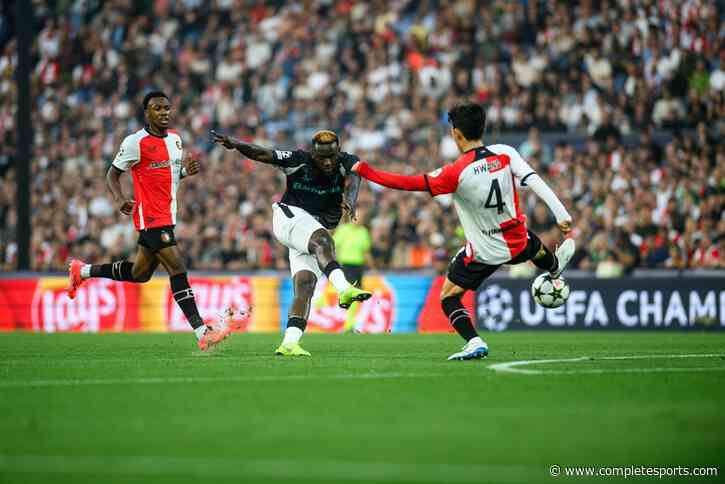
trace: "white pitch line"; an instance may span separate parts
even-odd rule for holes
[[[203,377],[158,377],[124,378],[84,379],[60,379],[0,381],[0,388],[56,387],[69,386],[83,386],[129,384],[134,385],[211,383],[222,382],[272,382],[306,380],[353,380],[418,379],[433,378],[450,376],[446,374],[385,373],[362,373],[359,374],[301,375],[235,376]]]
[[[725,367],[690,367],[686,368],[670,367],[654,367],[650,368],[628,368],[606,369],[563,370],[542,371],[541,374],[553,374],[557,375],[576,374],[593,374],[626,373],[668,373],[672,372],[676,373],[695,372],[725,371]]]
[[[397,463],[381,461],[367,461],[259,459],[240,457],[218,458],[151,456],[74,456],[0,455],[0,474],[48,473],[46,474],[145,477],[170,477],[181,476],[187,479],[234,479],[240,482],[260,482],[266,479],[302,480],[335,482],[362,481],[377,483],[413,482],[434,484],[456,482],[478,484],[487,476],[493,475],[497,483],[531,482],[546,474],[546,466],[460,464],[438,463]]]
[[[663,372],[690,372],[713,371],[725,371],[725,367],[711,367],[671,368],[663,367],[641,368],[584,369],[580,370],[538,370],[517,368],[522,366],[551,364],[556,363],[578,363],[587,361],[610,360],[633,360],[656,359],[691,358],[725,358],[724,354],[680,354],[670,355],[661,354],[657,355],[639,355],[595,357],[583,356],[574,358],[531,360],[524,360],[493,364],[487,367],[497,372],[533,375],[568,374],[634,373]]]

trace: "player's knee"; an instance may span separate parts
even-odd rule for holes
[[[167,266],[167,271],[168,269],[169,276],[173,276],[186,273],[187,271],[185,265],[181,259],[175,259],[173,263]]]
[[[325,253],[329,253],[333,251],[334,247],[334,242],[331,236],[325,231],[320,231],[313,235],[310,241],[310,248],[313,252],[317,253],[321,252]]]
[[[143,283],[148,282],[151,278],[153,273],[149,271],[145,271],[147,272],[141,272],[137,274],[134,274],[133,277],[136,282]]]
[[[451,298],[460,299],[465,291],[466,290],[446,280],[442,288],[439,296],[439,300],[442,306],[445,300]]]
[[[304,299],[311,298],[313,294],[316,283],[316,276],[312,272],[306,271],[298,273],[295,277],[295,295],[299,297]]]

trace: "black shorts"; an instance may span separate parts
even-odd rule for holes
[[[168,247],[176,245],[174,230],[174,226],[164,226],[141,230],[139,232],[138,245],[148,248],[153,252],[155,252]]]
[[[458,252],[449,265],[447,276],[450,281],[462,288],[472,290],[476,290],[484,280],[494,273],[503,264],[495,265],[490,265],[476,261],[465,262],[465,248]],[[522,252],[504,264],[517,264],[525,262],[532,259],[540,250],[542,243],[538,237],[532,232],[528,230],[528,241],[527,245]]]

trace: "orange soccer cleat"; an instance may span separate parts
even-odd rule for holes
[[[67,289],[67,294],[70,299],[74,299],[76,295],[77,289],[83,284],[84,280],[81,276],[81,268],[85,263],[78,259],[72,259],[69,265],[69,285]]]
[[[201,351],[206,351],[216,346],[227,338],[229,334],[229,331],[224,329],[215,329],[209,326],[208,325],[206,330],[202,337],[198,341],[198,346]]]
[[[225,330],[228,332],[245,331],[249,325],[249,321],[251,314],[251,307],[247,310],[238,310],[233,306],[228,306],[222,313],[218,314],[216,324],[210,325],[218,330]]]

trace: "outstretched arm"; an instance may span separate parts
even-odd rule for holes
[[[253,144],[245,143],[226,135],[217,134],[214,130],[209,131],[213,137],[214,142],[222,145],[228,149],[235,149],[248,158],[260,162],[272,164],[274,163],[273,154],[273,150],[269,149]]]
[[[408,191],[428,191],[426,179],[426,175],[419,175],[409,176],[396,174],[374,169],[364,161],[355,164],[351,170],[358,173],[361,177],[365,178],[373,182],[390,188]]]
[[[518,153],[512,148],[508,149],[511,159],[511,169],[515,176],[520,179],[522,187],[530,187],[546,204],[555,216],[558,225],[561,231],[566,234],[571,231],[572,222],[572,218],[560,200],[548,185]]]
[[[572,218],[562,203],[546,182],[535,173],[531,172],[525,179],[522,179],[522,186],[529,186],[546,204],[555,216],[559,227],[564,233],[568,233],[571,229]]]
[[[361,184],[361,177],[357,173],[353,173],[350,175],[350,179],[344,195],[343,208],[349,211],[351,219],[355,221],[356,217],[355,214],[356,204]]]

